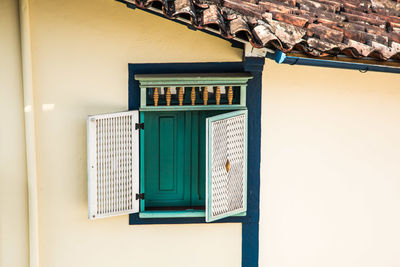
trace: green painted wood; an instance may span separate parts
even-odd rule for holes
[[[245,85],[248,80],[252,78],[251,74],[245,73],[216,73],[206,74],[202,73],[200,74],[141,74],[135,75],[135,79],[139,81],[141,87],[147,87],[170,86],[207,86],[230,85]]]
[[[160,145],[159,152],[159,170],[160,174],[159,179],[159,186],[160,191],[169,191],[174,189],[174,161],[175,155],[173,154],[174,150],[174,125],[174,121],[175,121],[173,117],[159,117],[159,147]]]
[[[144,176],[146,207],[186,206],[190,206],[190,181],[186,178],[185,171],[185,157],[190,156],[190,151],[185,151],[187,150],[184,144],[185,135],[189,134],[185,129],[185,112],[161,112],[157,113],[151,112],[144,112],[145,128],[143,132],[144,138]]]
[[[146,107],[147,105],[146,96],[147,88],[143,87],[141,89],[140,96],[141,100],[140,98],[141,107]]]
[[[191,194],[192,206],[205,206],[205,193],[206,161],[206,118],[227,112],[215,110],[213,111],[196,111],[192,112],[193,116],[192,127],[192,179]]]
[[[205,205],[206,163],[206,118],[227,112],[223,110],[208,110],[206,111],[186,111],[182,112],[178,111],[164,112],[141,112],[145,124],[145,128],[142,132],[141,139],[143,149],[141,151],[143,159],[141,163],[142,169],[141,185],[144,184],[142,188],[141,192],[145,192],[145,206],[142,206],[142,211],[146,211],[146,207],[200,207]]]
[[[197,210],[187,210],[183,211],[150,211],[140,212],[139,215],[140,218],[167,218],[186,217],[205,217],[205,211]]]
[[[246,88],[248,80],[253,77],[247,73],[213,73],[211,74],[163,74],[135,75],[135,79],[139,81],[141,90],[140,94],[141,100],[141,110],[153,111],[154,110],[222,110],[246,108]],[[171,93],[171,106],[166,106],[165,96],[162,92],[164,87],[169,87],[173,90],[178,87],[184,87],[184,95],[183,106],[179,106],[179,99],[176,93]],[[232,86],[234,91],[233,98],[233,105],[228,105],[227,94],[222,92],[220,105],[216,106],[215,94],[215,90],[217,86],[224,88],[228,86]],[[199,88],[208,87],[208,106],[203,105],[202,93]],[[154,88],[160,88],[159,105],[154,107],[153,92]],[[196,105],[192,107],[190,96],[192,87],[195,87],[196,93]]]
[[[199,148],[200,138],[201,134],[199,128],[199,111],[192,111],[193,116],[191,128],[192,132],[191,137],[191,147],[192,151],[191,166],[191,204],[194,206],[204,206],[205,204],[204,199],[203,202],[198,194],[198,190],[199,180],[201,180],[201,176],[198,171],[203,167],[199,161],[199,158],[201,158],[201,155],[199,155]]]
[[[179,217],[180,218],[201,217],[205,217],[205,211],[197,210],[186,210],[182,211],[148,211],[140,212],[139,215],[140,218],[175,218]],[[241,217],[246,216],[246,212],[235,214],[231,216],[237,216]]]
[[[187,190],[187,194],[189,195],[190,202],[188,206],[192,206],[192,196],[190,190],[192,181],[191,178],[191,160],[193,156],[193,153],[191,145],[192,133],[192,126],[191,128],[193,117],[193,112],[180,112],[185,114],[185,126],[184,124],[185,135],[184,144],[185,149],[186,153],[184,156],[184,179],[188,186],[185,189]]]

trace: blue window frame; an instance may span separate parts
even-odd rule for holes
[[[264,58],[246,58],[243,62],[190,63],[174,63],[152,64],[129,64],[129,109],[131,110],[140,108],[140,89],[139,82],[135,80],[134,75],[139,74],[160,74],[183,73],[212,73],[245,72],[250,72],[253,77],[248,83],[246,92],[248,115],[248,151],[252,151],[248,155],[247,190],[247,211],[246,216],[240,217],[229,217],[211,223],[220,223],[235,222],[242,223],[242,266],[247,267],[254,266],[258,266],[259,198],[260,174],[260,155],[261,121],[261,79],[264,62]],[[178,224],[205,223],[205,217],[177,218],[142,218],[136,213],[129,216],[129,222],[131,225],[146,224]]]

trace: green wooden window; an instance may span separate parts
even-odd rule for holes
[[[88,137],[90,210],[89,214],[91,219],[135,212],[139,212],[140,218],[191,217],[204,217],[208,222],[231,216],[245,215],[247,202],[247,132],[246,83],[250,77],[247,73],[233,74],[140,75],[135,76],[141,87],[141,107],[139,111],[134,111],[88,117]]]
[[[188,209],[204,210],[205,204],[206,149],[206,118],[223,113],[223,111],[173,111],[151,112],[143,112],[145,126],[142,146],[144,151],[143,155],[144,165],[143,177],[145,196],[145,206],[147,210],[162,210],[168,208],[177,210]]]

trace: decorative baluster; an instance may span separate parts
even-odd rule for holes
[[[232,105],[233,95],[233,93],[232,86],[229,86],[228,89],[227,98],[228,96],[228,104],[231,105]]]
[[[204,86],[203,93],[203,97],[204,105],[207,105],[208,97],[208,90],[207,85],[205,88]]]
[[[220,87],[221,86],[217,86],[216,89],[215,93],[216,105],[220,105],[221,92]]]
[[[171,94],[170,87],[167,87],[166,90],[165,94],[166,96],[166,100],[167,106],[170,106],[171,98]]]
[[[178,93],[179,105],[182,106],[183,104],[184,91],[184,87],[181,87],[177,90],[179,90]]]
[[[154,88],[153,95],[154,105],[157,106],[158,106],[159,94],[158,88]]]
[[[191,96],[191,102],[194,107],[195,104],[196,96],[195,87],[192,87]]]

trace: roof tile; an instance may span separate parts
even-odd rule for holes
[[[167,17],[173,19],[180,17],[188,18],[195,27],[200,28],[210,27],[215,30],[223,37],[228,39],[239,38],[249,42],[256,47],[276,48],[286,52],[295,49],[299,49],[305,53],[316,56],[322,56],[342,54],[356,58],[367,57],[373,57],[383,60],[391,59],[400,60],[400,0],[260,0],[119,0],[133,3],[140,8],[146,9],[151,7],[156,8],[163,7],[159,10]]]
[[[306,23],[307,23],[311,20],[310,19],[304,16],[298,15],[293,15],[281,12],[272,11],[272,18],[276,20],[280,21],[296,26],[300,27],[304,27]]]
[[[210,5],[208,9],[205,9],[202,15],[202,26],[210,26],[214,25],[218,27],[220,30],[221,35],[226,36],[228,36],[226,25],[224,22],[224,19],[221,14],[217,6],[215,5]]]
[[[238,17],[230,21],[230,30],[232,35],[236,37],[237,36],[242,35],[246,36],[246,38],[250,40],[252,37],[251,31],[246,22],[241,16],[238,16]]]
[[[324,26],[325,25],[319,24],[309,24],[307,28],[307,32],[310,37],[315,37],[316,35],[319,39],[335,43],[341,43],[343,39],[343,32],[332,29]]]

